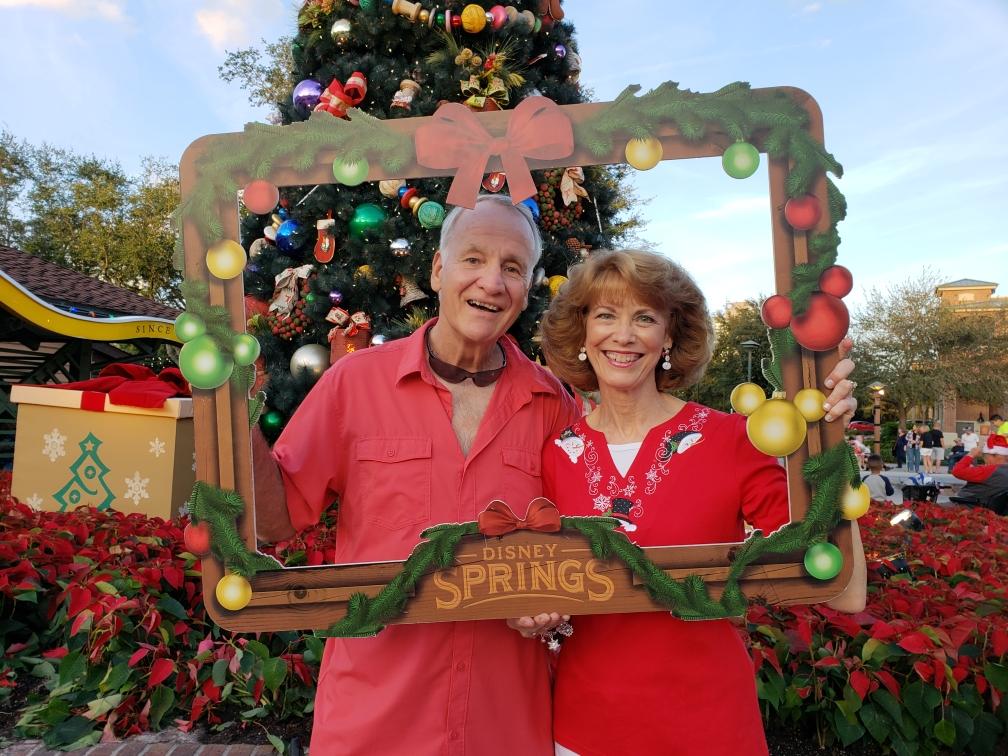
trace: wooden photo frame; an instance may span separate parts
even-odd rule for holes
[[[387,622],[427,622],[510,617],[553,611],[574,614],[668,609],[653,601],[621,560],[596,558],[583,534],[566,530],[557,534],[519,532],[496,538],[468,534],[459,541],[452,568],[428,571],[414,586],[405,612]],[[334,183],[331,166],[338,149],[322,147],[310,167],[279,154],[265,172],[236,167],[224,179],[207,174],[208,155],[243,155],[251,138],[287,140],[319,119],[339,120],[322,113],[304,123],[281,127],[252,124],[244,132],[201,137],[187,149],[181,161],[182,223],[186,280],[206,282],[210,304],[226,307],[234,331],[246,330],[242,276],[221,280],[208,271],[205,252],[216,240],[239,238],[236,190],[252,179],[264,179],[277,186]],[[210,554],[201,563],[205,605],[216,623],[235,631],[322,630],[344,619],[352,595],[376,596],[403,568],[400,562],[288,568],[257,572],[251,579],[252,599],[235,612],[220,606],[214,589],[226,570],[220,559]],[[212,390],[194,390],[197,478],[210,486],[237,492],[248,508],[236,526],[247,549],[255,551],[255,495],[252,472],[247,391],[230,381]],[[843,520],[827,535],[843,554],[842,571],[829,581],[812,578],[804,568],[802,551],[763,556],[740,572],[740,583],[745,595],[783,604],[820,602],[836,596],[847,586],[852,574],[852,537],[849,522]],[[836,221],[827,210],[809,232],[795,232],[783,219],[783,206],[795,189],[787,183],[796,163],[785,152],[764,143],[774,135],[757,121],[745,132],[745,139],[767,155],[776,293],[791,293],[795,268],[810,261],[809,238],[829,232]],[[649,560],[671,578],[701,576],[715,599],[720,596],[741,544],[646,548]],[[707,123],[700,139],[659,116],[649,119],[649,134],[661,142],[664,161],[719,156],[741,136],[723,123]],[[840,423],[809,423],[806,443],[786,460],[792,523],[806,517],[813,494],[801,471],[807,459],[844,442]],[[780,359],[781,377],[789,398],[802,388],[819,387],[837,361],[837,351],[815,352],[797,348]],[[759,102],[788,102],[802,115],[804,138],[824,155],[822,115],[809,94],[790,87],[745,90],[739,94]],[[626,139],[641,135],[624,132],[605,149],[575,140],[572,152],[556,159],[525,158],[529,169],[623,163]],[[633,88],[616,102],[557,106],[575,130],[636,101]],[[452,175],[454,168],[427,168],[408,155],[394,173],[373,159],[366,180]],[[432,122],[436,116],[379,121],[384,132],[412,142],[417,130]],[[491,135],[505,135],[513,110],[473,114]],[[825,208],[832,207],[825,173],[818,169],[806,177],[806,189]],[[504,170],[499,157],[493,154],[479,173]],[[350,121],[366,122],[364,114],[350,111]]]

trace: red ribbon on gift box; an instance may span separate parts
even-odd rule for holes
[[[103,368],[95,379],[61,384],[46,384],[44,388],[54,388],[81,391],[80,409],[91,411],[104,412],[106,396],[110,404],[149,408],[162,408],[169,397],[191,397],[191,387],[176,367],[165,368],[158,375],[145,366],[125,363],[114,363]]]

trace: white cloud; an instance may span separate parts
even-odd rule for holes
[[[124,0],[0,0],[0,8],[33,7],[79,17],[84,16],[96,16],[111,21],[120,22],[126,20],[124,9]]]
[[[769,196],[759,196],[739,198],[727,200],[717,207],[695,213],[691,217],[696,220],[706,220],[728,218],[750,213],[758,212],[768,214],[770,207]]]
[[[263,33],[262,29],[270,27],[270,22],[283,23],[282,30],[287,34],[290,27],[283,7],[274,0],[206,0],[195,14],[195,22],[200,33],[208,40],[215,51],[222,54],[225,50],[234,50],[255,43],[262,36],[269,38],[274,35],[270,32]]]

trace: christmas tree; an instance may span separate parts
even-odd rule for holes
[[[81,454],[70,467],[72,475],[69,481],[52,496],[60,505],[60,512],[82,505],[94,506],[100,511],[108,509],[115,496],[104,479],[111,469],[100,458],[98,449],[103,442],[91,433],[79,443]]]
[[[281,188],[280,195],[251,196],[247,188],[241,239],[251,258],[244,272],[249,329],[261,343],[267,405],[260,422],[268,437],[275,437],[324,368],[347,352],[408,334],[436,312],[436,302],[429,288],[430,263],[437,248],[450,178],[359,183],[365,165],[336,161],[333,185]],[[563,105],[589,100],[579,83],[580,61],[572,27],[556,0],[529,0],[508,6],[452,2],[435,8],[401,0],[308,0],[298,14],[298,32],[291,45],[295,85],[289,100],[279,103],[283,123],[301,122],[320,109],[341,118],[353,107],[381,120],[430,115],[444,102],[461,102],[476,111],[510,109],[527,96],[541,94]],[[540,226],[545,248],[525,312],[511,332],[529,356],[538,356],[535,338],[539,317],[570,266],[595,249],[613,247],[635,222],[619,217],[628,196],[619,187],[626,166],[573,167],[532,173],[540,192],[529,202]],[[506,190],[503,174],[486,174],[483,191]]]

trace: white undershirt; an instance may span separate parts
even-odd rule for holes
[[[625,444],[608,444],[610,455],[617,469],[621,475],[625,477],[640,449],[642,442],[636,442]]]

